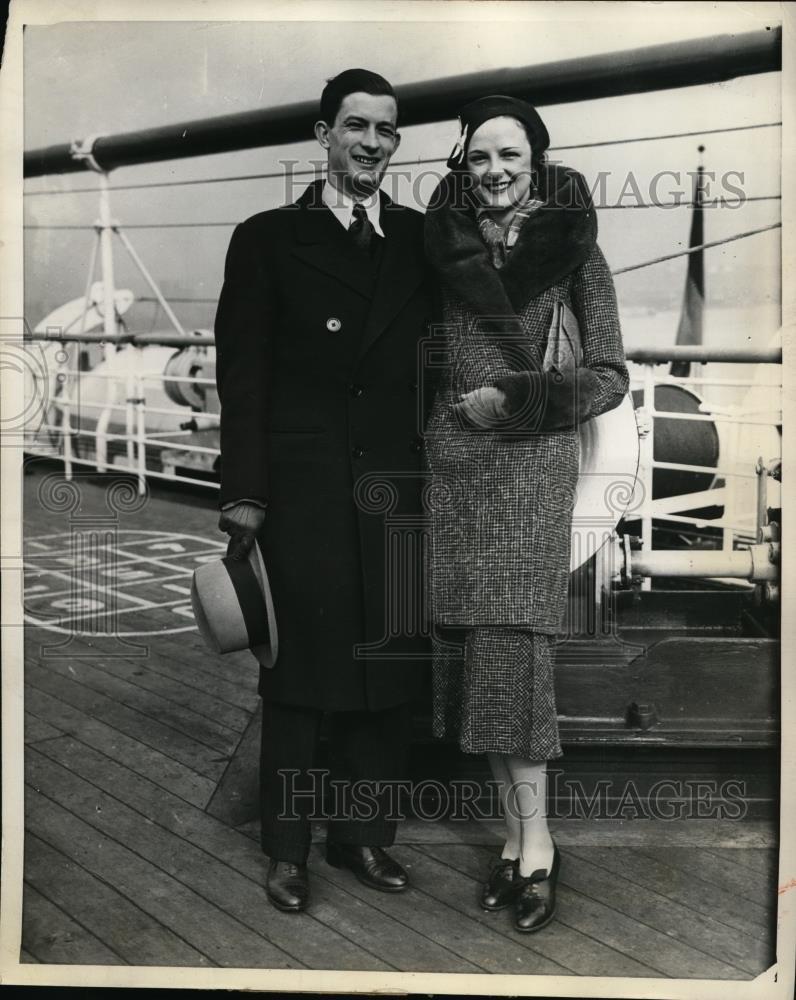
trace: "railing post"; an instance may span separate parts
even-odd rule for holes
[[[139,495],[144,495],[146,491],[146,420],[144,386],[144,379],[139,374],[136,378],[135,394],[136,398],[135,404],[136,420],[138,487]]]
[[[653,532],[652,527],[653,500],[655,403],[655,395],[654,362],[649,362],[644,365],[643,401],[645,424],[641,429],[640,440],[640,477],[643,489],[641,520],[642,532],[641,536],[643,551],[648,552],[652,551]],[[642,590],[651,590],[652,580],[648,577],[643,577],[641,585]]]
[[[107,340],[112,347],[106,346],[106,358],[109,350],[114,351],[118,349],[116,343],[118,332],[116,320],[115,297],[115,286],[112,243],[113,221],[111,217],[108,175],[103,170],[98,172],[100,188],[99,209],[99,226],[103,291],[103,318],[104,330]]]
[[[63,444],[64,474],[67,481],[72,480],[72,458],[71,433],[70,404],[67,396],[62,408],[62,430]]]
[[[136,462],[135,452],[136,430],[136,420],[137,378],[129,369],[125,381],[125,426],[127,466],[131,471],[135,466]],[[130,351],[131,355],[139,349],[133,347]]]

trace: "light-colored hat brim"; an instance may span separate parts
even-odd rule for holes
[[[255,542],[248,554],[248,562],[255,579],[262,605],[262,612],[266,617],[268,641],[250,645],[250,632],[238,593],[228,570],[222,559],[203,564],[192,574],[191,601],[197,628],[210,649],[217,653],[225,653],[249,649],[262,666],[272,669],[278,656],[278,638],[275,612],[267,574],[259,544]]]

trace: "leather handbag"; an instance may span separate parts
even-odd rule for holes
[[[565,302],[558,300],[555,304],[553,316],[548,335],[547,345],[543,363],[543,371],[557,370],[562,373],[569,373],[583,365],[583,350],[578,322],[573,312]]]

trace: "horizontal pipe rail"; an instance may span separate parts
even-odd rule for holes
[[[702,136],[777,127],[781,127],[782,121],[775,121],[672,133],[659,133],[654,135],[634,136],[561,146],[550,146],[549,153],[563,151],[650,142],[656,142],[695,136]],[[187,178],[179,180],[113,184],[111,191],[121,191],[190,186],[284,178],[285,170],[278,171],[239,175],[227,175],[199,178]],[[57,188],[23,191],[24,196],[29,197],[70,194],[93,193],[100,191],[100,187],[80,187],[67,190]],[[410,160],[391,160],[391,170],[402,167],[415,167],[426,164],[445,162],[446,157],[417,157]],[[315,175],[317,168],[311,167],[291,171],[291,177]],[[744,202],[779,199],[780,195],[746,196]],[[694,202],[678,202],[677,207],[693,207]],[[169,301],[180,301],[171,297]],[[708,203],[703,199],[703,205]]]
[[[702,345],[673,345],[665,348],[634,348],[626,351],[626,359],[633,362],[662,364],[672,361],[746,363],[782,363],[782,349],[778,347],[772,348],[739,348],[720,346],[707,347]],[[215,346],[215,340],[213,334],[187,334],[183,336],[175,333],[121,334],[115,338],[109,338],[98,332],[70,332],[56,333],[51,330],[44,332],[28,332],[23,337],[24,341],[108,343],[138,346]],[[176,377],[180,382],[185,379]]]
[[[746,363],[782,363],[782,349],[778,347],[770,348],[738,348],[726,346],[682,345],[673,345],[665,348],[634,348],[626,352],[627,360],[640,363],[651,363],[660,364],[672,361]]]
[[[781,68],[781,29],[774,27],[736,35],[721,35],[557,61],[528,67],[495,69],[397,86],[401,126],[425,124],[453,118],[462,104],[488,93],[501,93],[525,99],[542,106],[725,81],[739,76],[776,71]],[[117,167],[291,143],[309,139],[319,114],[317,100],[313,100],[95,138],[88,150],[101,170],[109,171]],[[85,159],[75,158],[71,142],[27,151],[24,157],[25,177],[83,171],[88,165]]]
[[[747,550],[727,551],[673,551],[659,550],[642,553],[632,553],[630,562],[633,575],[653,577],[726,577],[760,581],[775,581],[778,577],[778,550],[775,542],[750,546]]]

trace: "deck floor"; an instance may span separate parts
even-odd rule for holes
[[[235,829],[207,812],[208,804],[257,704],[256,673],[249,656],[211,657],[182,611],[192,566],[219,547],[212,501],[183,503],[173,497],[149,497],[145,511],[121,517],[119,555],[126,567],[103,598],[119,613],[116,622],[136,622],[124,641],[147,644],[138,648],[70,635],[69,619],[55,632],[45,614],[71,614],[76,593],[91,601],[98,589],[88,576],[76,588],[69,567],[69,513],[55,513],[40,502],[41,475],[27,482],[26,541],[30,562],[30,613],[41,625],[26,628],[26,826],[22,961],[71,964],[501,973],[728,979],[752,979],[773,963],[777,857],[770,827],[753,823],[556,822],[553,830],[562,852],[558,916],[542,933],[522,937],[513,931],[508,913],[484,913],[476,904],[479,885],[500,843],[495,824],[404,822],[393,854],[410,872],[412,888],[399,896],[375,893],[323,861],[320,829],[311,854],[312,904],[304,915],[280,914],[267,903],[263,888],[266,865],[253,823]],[[86,482],[81,485],[84,510],[102,512],[102,491]]]

